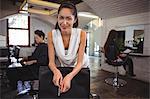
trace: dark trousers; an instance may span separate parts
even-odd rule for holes
[[[133,63],[133,62],[131,58],[127,56],[127,57],[122,58],[125,62],[123,65],[124,69],[126,70],[128,74],[132,76],[133,74],[134,76]]]
[[[47,66],[47,70],[44,70],[44,72],[40,71],[40,81],[39,94],[39,98],[42,99],[67,99],[65,98],[72,99],[70,98],[79,99],[89,99],[90,89],[90,74],[89,69],[83,69],[72,79],[71,84],[71,88],[66,93],[62,93],[59,97],[58,94],[58,87],[55,86],[52,81],[53,75],[53,74],[48,68]],[[71,69],[73,68],[65,68],[65,66],[63,70],[63,68],[59,68],[59,69],[63,75],[64,76],[73,70]],[[41,67],[40,68],[41,70]]]

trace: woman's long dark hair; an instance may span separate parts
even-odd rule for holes
[[[40,37],[43,37],[43,41],[45,37],[45,36],[44,32],[41,30],[35,30],[34,33]]]
[[[114,41],[117,37],[117,31],[116,30],[112,30],[110,31],[105,44],[104,46],[104,53],[107,54],[105,52],[107,52],[108,47],[113,41],[114,43]]]
[[[64,8],[68,8],[72,10],[72,14],[74,15],[76,21],[73,25],[73,29],[74,28],[78,27],[78,18],[76,6],[72,3],[70,2],[63,2],[60,6],[58,10],[58,15],[60,11],[60,10]],[[60,28],[58,24],[58,21],[55,26],[55,29],[59,29],[60,31]]]

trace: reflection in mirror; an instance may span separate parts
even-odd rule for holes
[[[134,53],[143,53],[143,49],[144,35],[144,30],[134,30],[134,32],[133,39],[134,37],[133,43],[133,47],[135,47]]]

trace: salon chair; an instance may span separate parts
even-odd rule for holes
[[[117,54],[116,50],[117,51],[115,46],[113,45],[109,45],[108,48],[107,52],[105,52],[106,54],[105,55],[106,59],[106,63],[107,63],[115,68],[115,70],[114,77],[110,77],[105,79],[105,82],[108,84],[113,86],[115,90],[116,91],[117,91],[119,87],[126,85],[128,83],[126,81],[120,78],[119,77],[118,67],[123,65],[124,64],[126,60],[122,61],[116,61],[116,56],[117,58],[116,54],[117,56],[116,52]]]

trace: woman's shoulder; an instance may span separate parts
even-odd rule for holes
[[[52,33],[56,32],[56,29],[52,29],[49,33],[48,31],[48,34],[52,34]]]
[[[49,33],[48,31],[48,37],[51,38],[55,35],[54,34],[58,33],[56,32],[57,30],[56,29],[52,29]]]
[[[83,29],[79,28],[73,28],[73,31],[81,31]]]

